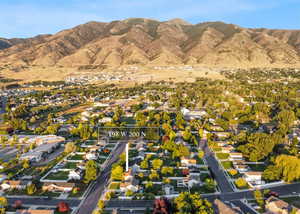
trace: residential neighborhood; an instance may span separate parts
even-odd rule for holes
[[[180,205],[191,197],[204,204],[207,213],[234,213],[299,213],[300,190],[299,157],[300,117],[299,104],[295,93],[300,91],[299,85],[290,82],[290,89],[280,83],[273,83],[277,88],[265,86],[272,95],[262,93],[253,82],[236,86],[220,80],[199,79],[196,83],[152,82],[125,88],[121,88],[113,84],[98,86],[73,83],[53,83],[53,88],[47,88],[52,83],[43,83],[45,88],[21,93],[21,89],[9,89],[1,92],[5,98],[2,110],[2,121],[0,129],[0,196],[7,201],[7,213],[119,213],[159,213],[163,209],[179,209]],[[283,98],[280,93],[291,93],[292,95]],[[232,80],[238,82],[232,74],[228,73]]]

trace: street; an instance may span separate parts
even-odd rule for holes
[[[116,149],[113,153],[111,158],[108,163],[106,167],[102,172],[102,174],[94,183],[88,195],[83,201],[80,205],[79,209],[77,213],[78,214],[89,214],[93,212],[93,211],[96,207],[99,199],[107,184],[107,180],[109,179],[110,175],[112,164],[116,162],[123,151],[124,151],[126,143],[120,143]]]

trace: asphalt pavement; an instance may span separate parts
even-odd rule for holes
[[[88,195],[80,205],[77,214],[91,214],[93,211],[97,206],[98,201],[100,198],[102,193],[106,187],[107,185],[107,181],[108,181],[110,177],[110,173],[112,165],[112,164],[116,162],[121,154],[124,150],[126,144],[122,143],[120,143],[112,154],[112,156],[104,170],[103,170],[101,175],[94,183]]]

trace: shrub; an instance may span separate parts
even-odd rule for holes
[[[238,171],[234,169],[230,169],[229,171],[228,169],[228,173],[232,176],[234,176],[238,174]]]
[[[245,179],[241,178],[239,178],[235,180],[235,186],[236,184],[237,188],[242,189],[244,189],[248,187],[248,185]]]

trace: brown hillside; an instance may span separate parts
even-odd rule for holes
[[[220,22],[209,22],[193,25],[180,19],[175,19],[164,22],[154,20],[138,18],[124,20],[107,23],[97,22],[90,22],[71,29],[65,30],[53,35],[43,35],[27,39],[0,39],[0,64],[7,64],[75,67],[89,65],[106,65],[114,67],[124,65],[138,64],[143,65],[199,64],[211,66],[255,67],[260,66],[289,66],[294,67],[300,65],[300,30],[247,29],[231,24],[227,24]]]

